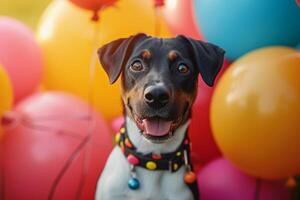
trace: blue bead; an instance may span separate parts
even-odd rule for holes
[[[138,189],[140,185],[139,180],[135,178],[131,178],[128,182],[128,185],[130,189],[134,190]]]

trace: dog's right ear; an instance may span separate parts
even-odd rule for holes
[[[98,56],[101,64],[107,74],[108,75],[110,84],[112,84],[117,80],[120,75],[122,70],[126,64],[133,50],[135,45],[139,42],[149,37],[149,36],[146,35],[141,33],[127,38],[122,38],[111,42],[105,45],[98,49]]]

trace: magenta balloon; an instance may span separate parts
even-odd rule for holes
[[[20,22],[10,18],[6,17],[0,17],[0,62],[6,70],[11,80],[13,88],[15,103],[34,91],[38,86],[41,81],[42,73],[42,54],[40,48],[35,40],[33,32],[30,29]]]
[[[88,105],[77,98],[63,93],[48,92],[34,95],[21,102],[15,109],[16,115],[23,119],[22,123],[16,122],[16,126],[6,127],[6,133],[3,139],[4,160],[3,164],[4,174],[4,200],[11,200],[22,199],[24,200],[47,199],[54,180],[72,153],[87,135],[90,128],[88,117]],[[111,135],[108,127],[102,117],[94,113],[95,127],[92,133],[91,142],[82,149],[62,178],[58,186],[53,199],[93,199],[98,178],[109,154],[113,147]],[[87,174],[80,198],[76,193],[82,176],[85,157],[83,155],[86,150],[87,165]]]
[[[256,200],[255,197],[256,186],[257,182],[256,178],[247,175],[241,172],[224,158],[220,158],[211,162],[202,169],[198,175],[198,182],[199,188],[201,195],[201,200]],[[259,188],[259,200],[291,200],[291,195],[289,191],[285,186],[284,181],[269,181],[261,180]]]

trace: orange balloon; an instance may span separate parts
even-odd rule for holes
[[[43,50],[45,65],[44,79],[43,84],[46,90],[57,90],[69,92],[81,97],[86,100],[92,99],[94,107],[108,120],[120,115],[122,111],[120,92],[120,81],[110,86],[106,74],[100,65],[96,56],[93,58],[96,65],[93,84],[89,85],[89,68],[91,61],[92,55],[96,53],[95,49],[106,43],[121,37],[126,37],[140,32],[144,32],[151,35],[155,35],[155,12],[152,0],[119,0],[114,7],[109,7],[99,14],[100,18],[97,23],[91,21],[91,12],[77,7],[70,2],[65,0],[56,0],[51,3],[45,12],[41,20],[37,33],[38,40]],[[161,32],[160,36],[171,36],[165,25],[161,20]],[[90,90],[94,93],[90,96]]]
[[[267,179],[277,179],[284,178],[295,175],[300,173],[300,125],[299,121],[300,117],[300,53],[293,49],[285,47],[270,47],[257,50],[244,56],[230,66],[219,82],[212,100],[211,115],[211,120],[214,136],[220,148],[224,155],[243,171],[254,176]]]

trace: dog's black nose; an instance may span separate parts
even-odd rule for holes
[[[169,102],[170,96],[170,95],[167,89],[163,86],[159,85],[160,86],[149,86],[145,89],[144,94],[144,99],[147,104],[152,107],[159,108],[163,107],[164,106]]]

